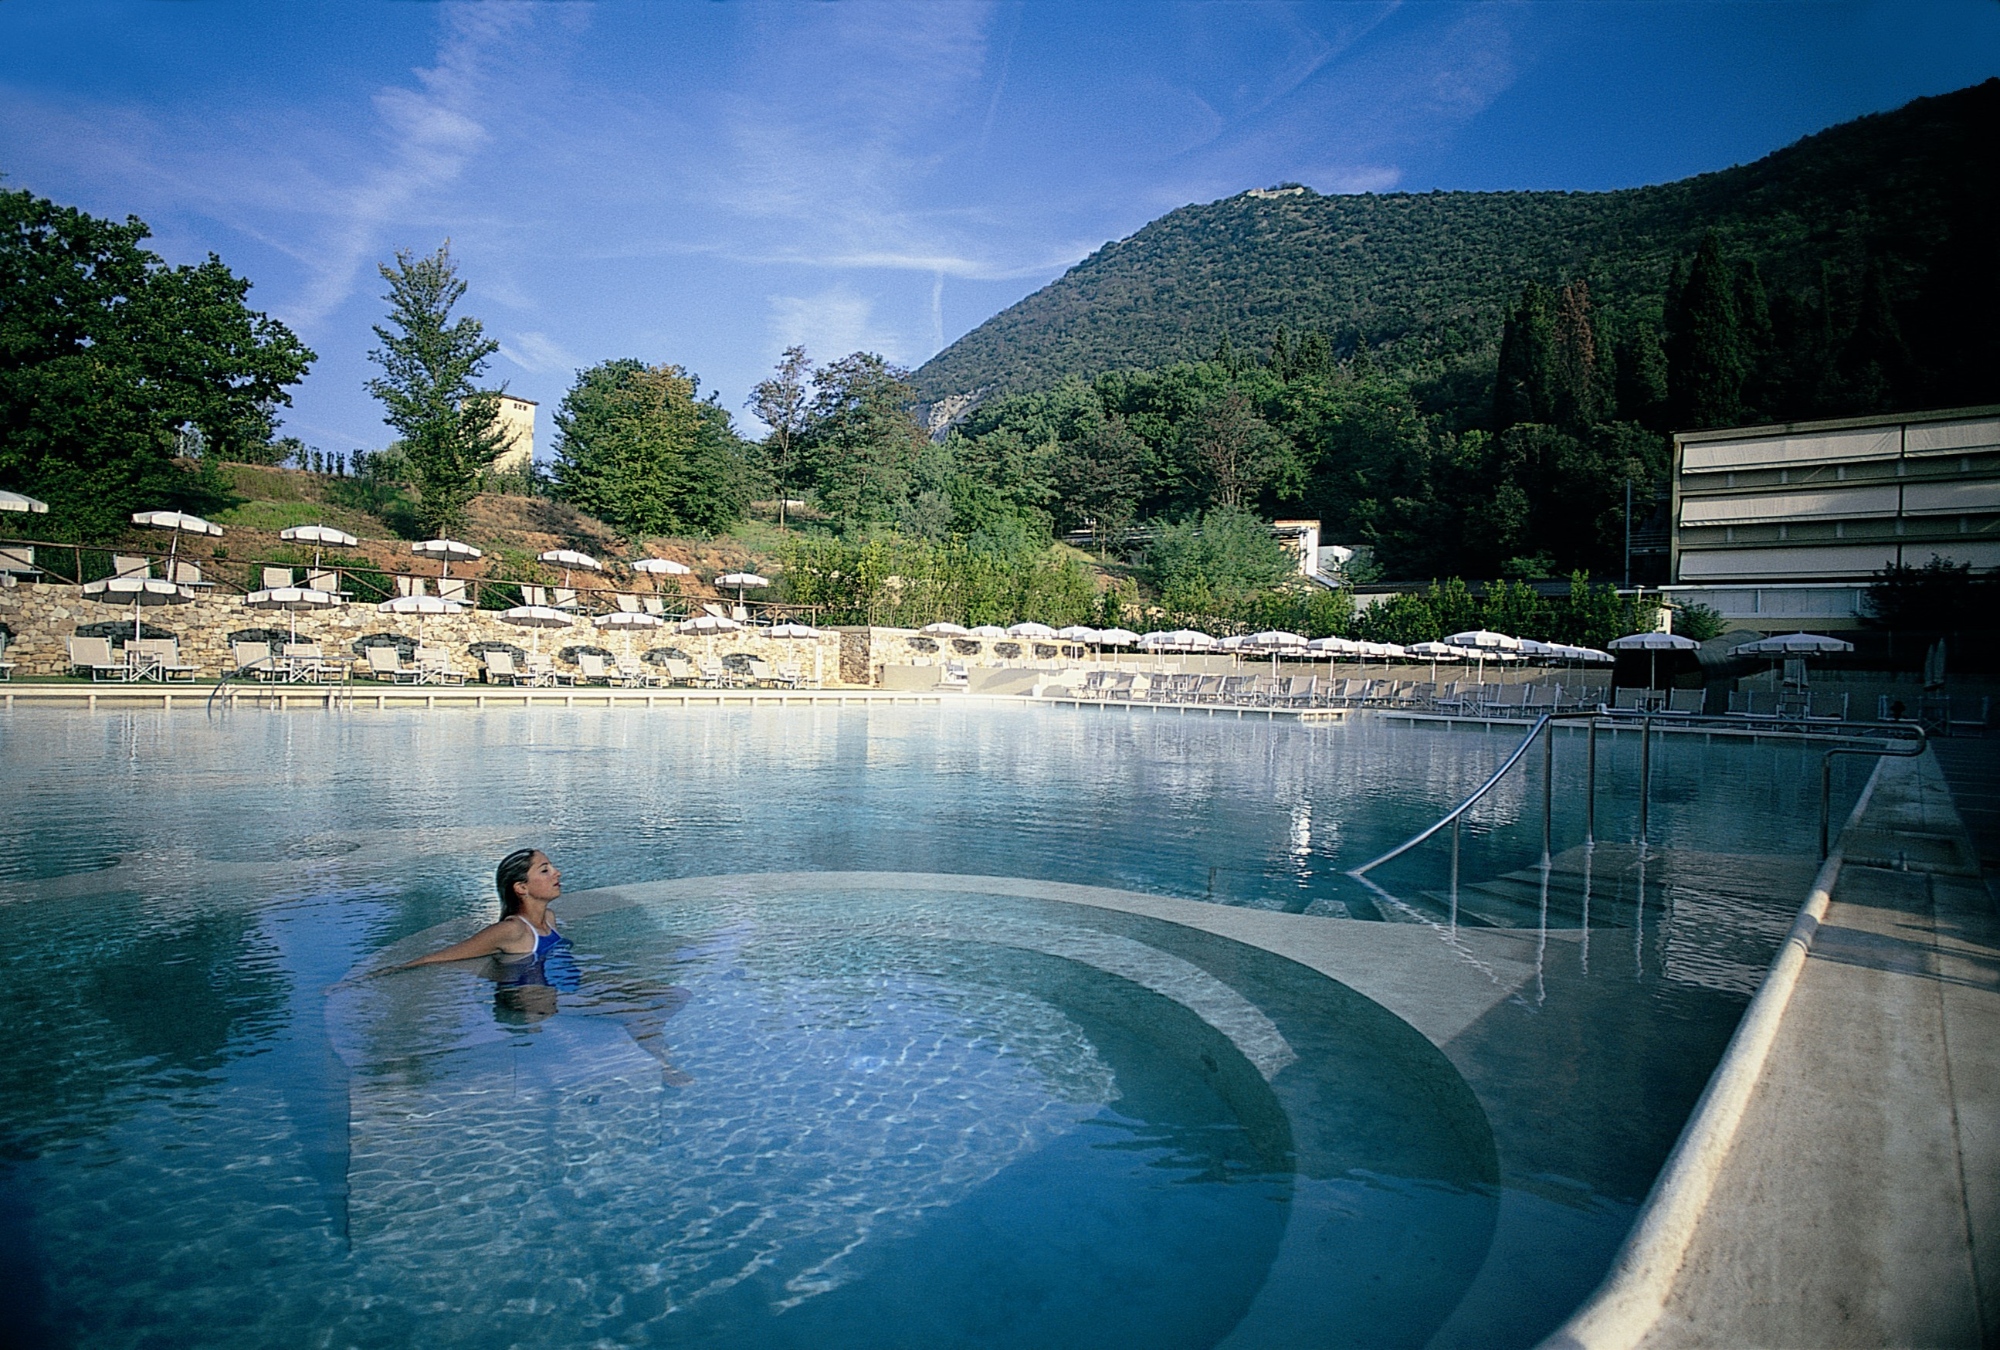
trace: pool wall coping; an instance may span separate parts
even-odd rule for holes
[[[1618,1350],[1639,1345],[1662,1316],[1770,1054],[1844,864],[1849,840],[1857,835],[1889,761],[1879,758],[1783,943],[1602,1282],[1597,1289],[1542,1345],[1542,1350]]]

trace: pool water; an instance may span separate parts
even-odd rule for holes
[[[1559,943],[1533,996],[1516,995],[1444,1054],[1378,1005],[1291,962],[1177,926],[958,882],[929,891],[813,883],[812,874],[900,871],[1054,880],[1354,918],[1404,918],[1342,872],[1419,828],[1491,771],[1518,733],[1187,719],[970,706],[939,709],[298,714],[10,714],[0,725],[0,872],[12,1053],[0,1072],[0,1271],[28,1344],[992,1345],[1424,1344],[1477,1305],[1486,1344],[1529,1344],[1595,1282],[1749,992],[1702,975],[1656,917],[1591,958]],[[548,1006],[507,999],[472,965],[340,983],[389,943],[489,917],[492,860],[525,842],[549,849],[579,902],[569,923],[584,979]],[[1811,847],[1815,753],[1795,746],[1656,744],[1654,840],[1746,855]],[[1521,868],[1539,848],[1539,786],[1530,776],[1482,802],[1460,862],[1466,878]],[[1599,834],[1631,824],[1631,746],[1601,746]],[[1559,1265],[1494,1293],[1491,1253],[1530,1229]],[[1399,894],[1435,888],[1443,860],[1431,849],[1394,864]],[[1767,944],[1799,896],[1721,920]],[[1580,832],[1581,805],[1559,793],[1558,846]]]

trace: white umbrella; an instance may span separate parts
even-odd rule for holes
[[[178,538],[185,532],[219,537],[224,533],[223,528],[200,517],[174,510],[156,510],[133,513],[132,522],[147,528],[171,530],[173,534],[170,545],[167,573],[168,579],[174,579],[174,561],[177,555]]]
[[[1217,639],[1210,635],[1194,630],[1171,630],[1173,631],[1148,633],[1137,640],[1141,647],[1166,650],[1213,650],[1219,645]]]
[[[1520,639],[1520,650],[1524,656],[1532,658],[1546,658],[1558,656],[1560,650],[1557,645],[1529,639]]]
[[[1427,659],[1431,666],[1432,684],[1436,682],[1436,667],[1439,660],[1452,661],[1463,659],[1466,653],[1460,649],[1447,643],[1428,641],[1414,644],[1408,649],[1412,655]]]
[[[323,549],[328,546],[349,548],[358,546],[359,540],[355,535],[329,526],[315,524],[290,527],[281,531],[279,537],[287,542],[312,543],[315,549],[314,566],[316,570],[320,566]]]
[[[1801,632],[1780,636],[1772,636],[1744,643],[1731,649],[1731,654],[1747,656],[1774,656],[1778,657],[1850,652],[1854,650],[1852,643],[1828,636]]]
[[[677,631],[692,633],[708,633],[739,630],[744,626],[737,621],[726,617],[703,613],[693,616],[676,625]]]
[[[572,570],[602,571],[602,563],[592,556],[573,549],[560,548],[545,551],[536,556],[538,561],[562,566],[564,570],[563,586],[567,588],[570,584],[570,574]]]
[[[1057,630],[1054,636],[1063,640],[1093,643],[1102,642],[1102,634],[1097,630],[1084,625],[1070,625]]]
[[[1047,625],[1031,621],[1024,621],[1011,626],[1006,630],[1010,636],[1021,638],[1050,638],[1056,636],[1055,630]]]
[[[940,621],[923,626],[918,632],[940,635],[966,635],[971,631],[961,625],[944,621]]]
[[[788,622],[775,625],[765,630],[763,635],[767,637],[790,639],[816,638],[821,636],[821,630],[805,624],[794,622]]]
[[[378,612],[400,614],[414,614],[426,616],[461,612],[465,607],[460,601],[425,594],[395,597],[377,604]]]
[[[92,582],[81,587],[85,598],[108,604],[133,604],[134,641],[141,637],[140,610],[142,606],[155,606],[184,603],[194,598],[194,591],[168,580],[123,575]]]
[[[716,577],[714,583],[718,586],[732,586],[736,588],[738,605],[742,605],[744,589],[766,587],[771,584],[768,579],[758,574],[747,572],[731,572]]]
[[[436,538],[417,542],[411,544],[411,551],[414,555],[440,559],[442,563],[441,576],[449,577],[449,565],[452,560],[473,560],[482,556],[481,550],[468,544],[446,538]]]
[[[1129,630],[1117,627],[1099,630],[1097,637],[1099,643],[1106,646],[1129,646],[1140,642],[1140,636]]]
[[[1448,645],[1493,650],[1518,651],[1522,646],[1522,640],[1505,634],[1481,629],[1451,635],[1443,639]]]
[[[546,605],[521,605],[499,612],[496,617],[513,626],[531,629],[531,647],[539,654],[539,630],[547,628],[566,628],[574,625],[574,619],[565,612]]]
[[[1294,649],[1304,649],[1308,647],[1308,640],[1299,634],[1278,630],[1268,630],[1252,634],[1246,640],[1247,644],[1263,648]]]
[[[16,512],[28,512],[40,514],[47,514],[49,508],[44,502],[16,492],[0,490],[0,510]]]
[[[1328,654],[1332,656],[1353,655],[1358,653],[1361,644],[1355,641],[1335,636],[1310,640],[1307,644],[1309,650]]]
[[[1005,628],[995,625],[988,624],[974,627],[968,630],[968,635],[983,638],[1004,638],[1010,635]]]
[[[671,559],[655,558],[650,557],[633,561],[630,565],[636,571],[658,575],[691,575],[692,569],[686,565]]]
[[[1217,645],[1220,650],[1235,652],[1242,648],[1249,640],[1247,635],[1227,635],[1218,641]]]
[[[297,642],[296,613],[302,610],[313,610],[337,607],[345,603],[338,595],[313,588],[283,587],[256,591],[245,595],[241,601],[248,608],[289,611],[291,640]]]
[[[609,630],[614,629],[622,631],[626,636],[626,654],[631,655],[630,633],[634,630],[650,629],[664,626],[664,620],[651,614],[640,612],[617,611],[596,616],[592,621],[597,628]]]
[[[1649,655],[1649,689],[1655,686],[1657,674],[1657,654],[1661,651],[1694,651],[1700,645],[1688,637],[1667,632],[1649,631],[1622,636],[1607,644],[1613,652],[1628,651],[1646,651]]]

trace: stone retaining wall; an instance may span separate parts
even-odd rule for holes
[[[828,631],[816,639],[770,638],[755,629],[709,635],[676,633],[667,628],[622,632],[597,629],[585,618],[569,629],[527,630],[502,622],[492,610],[426,617],[381,613],[370,603],[298,614],[298,640],[319,643],[327,659],[352,658],[359,673],[366,667],[351,645],[369,634],[390,633],[449,649],[458,668],[474,675],[480,667],[467,650],[474,643],[499,643],[553,654],[566,646],[585,645],[638,655],[655,648],[676,648],[698,662],[744,653],[777,665],[796,665],[805,679],[831,684],[839,681],[841,635]],[[7,640],[6,659],[14,663],[16,677],[69,673],[68,640],[80,626],[131,618],[132,608],[85,599],[77,586],[20,585],[0,589],[0,620],[14,635]],[[227,635],[250,627],[290,632],[288,613],[247,608],[238,596],[207,595],[185,604],[142,608],[141,620],[148,629],[166,630],[179,640],[181,660],[197,667],[197,679],[214,679],[235,666]]]

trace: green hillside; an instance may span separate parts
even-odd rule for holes
[[[1838,320],[1859,307],[1866,261],[1879,262],[1915,360],[1939,375],[1939,399],[1957,397],[1950,371],[1978,381],[1963,335],[1991,327],[1977,311],[1994,293],[1993,213],[2000,190],[2000,79],[1831,128],[1746,166],[1652,187],[1603,193],[1536,192],[1321,195],[1306,189],[1255,192],[1179,209],[1093,254],[1055,281],[965,335],[917,371],[914,382],[923,401],[1044,389],[1066,377],[1204,359],[1226,338],[1238,349],[1262,350],[1278,328],[1325,333],[1340,356],[1364,342],[1413,375],[1491,369],[1505,313],[1526,283],[1584,279],[1610,328],[1637,318],[1657,319],[1671,270],[1713,229],[1731,256],[1755,259],[1776,301],[1793,294]]]

